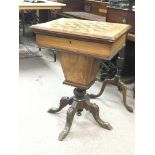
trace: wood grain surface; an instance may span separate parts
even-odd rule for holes
[[[109,42],[113,42],[116,40],[130,29],[130,26],[126,24],[110,23],[106,22],[94,21],[85,20],[75,19],[62,18],[53,21],[41,24],[39,24],[31,26],[32,29],[37,32],[38,31],[45,31],[49,34],[57,33],[55,34],[60,35],[72,36],[91,39],[98,39]]]
[[[79,53],[95,57],[102,58],[106,58],[110,57],[116,53],[117,53],[120,48],[124,45],[126,39],[126,35],[124,35],[117,40],[116,42],[109,44],[102,43],[98,43],[86,41],[77,40],[73,39],[62,38],[49,36],[47,35],[37,34],[36,38],[36,42],[40,47],[55,48],[63,50],[66,50],[75,53]]]
[[[65,79],[64,83],[70,85],[84,89],[88,89],[94,81],[99,68],[100,63],[101,61],[93,57],[88,57],[88,56],[75,53],[71,53],[67,51],[62,51],[58,53],[60,54],[59,55],[60,61],[63,71],[65,78]]]

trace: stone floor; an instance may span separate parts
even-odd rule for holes
[[[111,85],[107,86],[102,96],[97,99],[92,99],[91,102],[97,104],[100,109],[100,115],[102,119],[109,122],[113,126],[113,130],[109,131],[102,128],[96,123],[90,113],[85,111],[82,112],[82,116],[75,116],[73,122],[71,130],[65,140],[61,142],[57,140],[59,134],[65,126],[67,107],[57,114],[50,114],[46,111],[51,107],[57,107],[62,96],[73,96],[73,87],[62,84],[64,77],[58,58],[55,63],[52,54],[52,50],[43,49],[40,53],[41,57],[26,58],[19,61],[19,87],[20,91],[19,106],[20,128],[20,141],[21,155],[87,155],[85,154],[94,155],[134,155],[134,113],[129,113],[122,104],[122,96],[116,87]],[[133,84],[128,85],[127,102],[133,106],[134,106],[133,91]],[[96,82],[87,92],[95,93],[99,91],[102,83]],[[34,51],[37,51],[34,43],[34,45]]]

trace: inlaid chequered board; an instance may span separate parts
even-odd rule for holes
[[[30,27],[36,30],[42,30],[47,31],[53,33],[53,32],[57,33],[61,34],[60,33],[64,34],[79,36],[84,37],[101,39],[106,40],[111,40],[113,41],[120,37],[123,34],[130,29],[130,26],[126,24],[111,23],[99,21],[93,21],[76,19],[62,18],[55,20],[46,23],[38,24],[37,24]]]

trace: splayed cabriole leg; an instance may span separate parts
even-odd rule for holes
[[[89,95],[91,99],[92,98],[96,98],[100,96],[101,96],[104,91],[105,88],[107,84],[111,84],[117,86],[120,91],[121,89],[123,97],[123,101],[124,105],[129,112],[133,112],[133,108],[127,104],[126,98],[127,94],[127,88],[124,82],[119,79],[116,77],[112,79],[107,79],[103,81],[102,87],[100,92],[96,95],[92,94]]]
[[[86,110],[90,111],[90,112],[93,116],[97,123],[102,127],[106,129],[111,130],[112,128],[112,126],[107,122],[105,122],[100,118],[99,113],[99,109],[98,105],[90,103],[91,102],[86,102],[85,104]]]
[[[55,109],[53,108],[49,109],[48,112],[50,113],[54,113],[58,112],[63,109],[63,108],[69,104],[72,104],[72,99],[68,97],[63,97],[60,101],[59,107]]]
[[[118,88],[118,90],[122,90],[123,97],[123,101],[124,105],[129,112],[133,112],[133,108],[128,105],[126,99],[126,94],[127,88],[124,82],[122,81],[121,80],[121,74],[124,62],[124,50],[125,46],[120,50],[117,62],[117,72],[114,78],[112,79],[105,79],[102,83],[102,87],[100,91],[97,95],[91,94],[89,95],[91,99],[92,98],[96,98],[102,95],[107,84],[111,84],[117,86]]]
[[[70,130],[74,116],[77,110],[77,106],[78,102],[74,101],[72,105],[68,110],[67,113],[66,124],[64,129],[59,135],[59,136],[58,140],[62,141],[68,134]]]
[[[91,99],[92,98],[96,98],[102,95],[103,92],[107,84],[114,84],[116,82],[112,79],[105,79],[102,84],[102,87],[99,93],[95,95],[96,94],[91,94],[89,95]]]
[[[123,99],[123,101],[124,105],[129,112],[133,112],[133,108],[127,104],[126,100],[126,96],[127,88],[125,84],[120,80],[119,80],[118,84],[120,87],[122,91]]]

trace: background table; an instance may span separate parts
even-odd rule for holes
[[[55,10],[60,9],[65,6],[67,6],[65,4],[56,2],[48,1],[43,0],[46,2],[44,3],[37,3],[23,2],[19,2],[19,9],[22,10],[39,10],[44,9]]]
[[[23,36],[25,33],[25,29],[24,24],[25,26],[24,17],[24,10],[38,10],[36,11],[41,10],[58,10],[63,9],[61,8],[66,6],[66,5],[62,3],[47,1],[43,0],[46,2],[44,3],[38,3],[22,2],[20,0],[19,5],[19,10],[21,10],[22,16],[22,20],[23,32]]]

